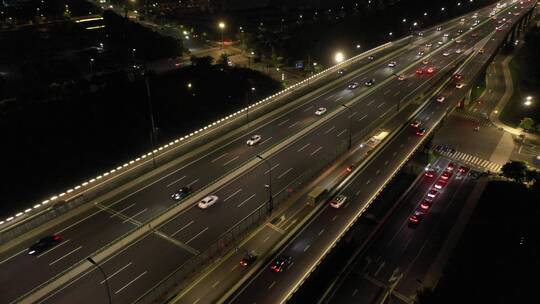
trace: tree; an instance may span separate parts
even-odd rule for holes
[[[529,130],[532,129],[535,123],[533,119],[528,117],[524,117],[521,121],[519,125],[519,127],[525,130]]]
[[[219,58],[218,63],[220,65],[224,66],[228,66],[229,64],[229,54],[225,53],[222,53]]]
[[[515,181],[520,183],[524,181],[526,177],[527,171],[527,166],[525,162],[519,161],[510,161],[503,165],[501,169],[502,173],[502,176],[504,176]]]
[[[540,180],[540,172],[536,170],[532,169],[527,169],[525,172],[525,181],[527,182],[534,183]]]
[[[537,124],[535,128],[536,132],[539,133],[540,133],[540,124]]]

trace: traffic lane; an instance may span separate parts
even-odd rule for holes
[[[99,249],[102,245],[110,242],[122,235],[134,227],[132,223],[126,222],[122,219],[115,217],[105,211],[101,211],[94,214],[85,221],[90,223],[95,227],[100,227],[99,232],[95,229],[92,231],[85,229],[77,229],[77,225],[70,227],[65,227],[63,231],[59,233],[62,239],[61,243],[36,256],[29,256],[25,251],[6,263],[2,264],[1,272],[6,275],[0,276],[0,285],[3,290],[0,294],[1,301],[10,302],[35,287],[45,282],[58,273],[62,272],[70,266],[80,261],[90,254]]]
[[[131,251],[126,249],[104,261],[101,266],[107,275],[113,303],[131,303],[144,293],[150,284],[163,278],[162,273],[168,273],[172,269],[176,269],[191,253],[151,232],[135,243],[130,244]],[[94,268],[80,276],[76,279],[42,299],[39,303],[107,303],[106,290],[102,274]],[[160,252],[161,258],[157,258],[153,255],[142,255],[135,254],[146,246],[151,246],[155,252]],[[102,301],[96,301],[96,295],[104,295]]]

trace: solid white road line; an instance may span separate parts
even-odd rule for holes
[[[304,248],[303,252],[305,252],[309,249],[311,245],[309,244]]]
[[[284,176],[292,170],[293,169],[292,167],[288,169],[280,175],[279,174],[278,179],[282,178]]]
[[[302,147],[298,150],[296,151],[299,152],[300,152],[306,148],[311,144],[309,143],[308,143]]]
[[[350,119],[356,115],[357,113],[358,112],[353,112],[352,114],[347,117]]]
[[[211,159],[211,163],[213,163],[224,157],[229,153],[227,152],[224,153],[216,158],[212,160]]]
[[[218,280],[210,286],[212,286],[212,288],[215,288],[220,282],[220,280]]]
[[[116,214],[120,214],[126,210],[134,206],[136,204],[134,203],[124,208],[119,211],[116,211],[118,212],[113,214],[109,217],[112,218],[114,217],[118,215]]]
[[[99,283],[102,284],[106,281],[111,279],[112,278],[117,274],[132,264],[132,262],[130,262],[124,266],[116,271],[112,274],[108,275],[106,280],[103,280]]]
[[[385,91],[384,90],[383,95],[387,95],[391,90],[389,89]]]
[[[186,246],[188,244],[203,233],[209,229],[209,227],[207,227],[205,228],[190,239],[186,242],[185,241]]]
[[[73,227],[95,215],[105,210],[101,209],[99,209],[99,210],[92,214],[70,225],[56,232],[55,234],[59,234]]]
[[[223,166],[226,166],[239,158],[239,155],[237,155],[237,156],[223,164]]]
[[[316,154],[318,152],[324,147],[320,146],[318,148],[311,153],[309,154],[312,156]]]
[[[375,99],[372,99],[371,101],[366,104],[369,106],[375,102]]]
[[[191,182],[192,183],[187,184],[188,187],[191,186],[199,181],[199,179],[197,179]]]
[[[290,119],[287,119],[283,121],[279,123],[278,122],[278,126],[281,126],[288,122]]]
[[[51,266],[68,256],[77,251],[81,249],[82,247],[83,246],[79,246],[79,247],[75,249],[61,257],[55,260],[48,265]]]
[[[299,121],[298,121],[294,123],[289,126],[288,128],[292,128],[298,124],[299,123],[301,122]]]
[[[324,233],[325,229],[324,228],[317,234],[320,236]]]
[[[342,99],[343,99],[343,96],[341,96],[334,101],[337,102]]]
[[[1,264],[8,261],[13,258],[22,253],[23,253],[27,251],[27,249],[25,249],[21,251],[17,253],[16,253],[13,255],[7,258],[0,262],[0,264]]]
[[[272,137],[270,137],[266,139],[260,143],[261,145],[272,139]]]
[[[192,220],[187,224],[185,225],[181,228],[172,234],[171,233],[171,237],[173,237],[180,232],[189,226],[194,223],[194,220]]]
[[[339,137],[340,136],[346,132],[347,132],[347,129],[342,130],[339,134],[338,132],[337,137]]]
[[[267,170],[264,172],[265,175],[269,173],[271,171],[269,170],[273,170],[272,171],[280,165],[279,163],[271,167],[271,169]]]
[[[269,285],[268,289],[270,290],[276,283],[276,281],[274,281]]]
[[[306,112],[312,109],[313,107],[313,105],[312,105],[308,107],[303,110],[303,112]]]
[[[130,285],[138,279],[147,273],[147,271],[145,271],[131,281],[129,282],[121,288],[116,291],[115,294],[118,294],[119,293]]]
[[[165,186],[168,187],[169,187],[182,180],[187,176],[182,176],[181,178],[177,179],[170,183]]]
[[[122,223],[126,223],[126,222],[134,220],[134,218],[143,213],[147,211],[149,209],[147,208],[146,208],[142,210],[130,217],[129,217],[122,222]]]
[[[239,189],[224,199],[224,203],[225,202],[236,195],[237,194],[243,190],[240,188]]]
[[[384,102],[380,103],[377,107],[378,108],[382,107],[385,103],[386,102]]]
[[[37,258],[39,258],[56,249],[70,242],[70,239],[67,240],[62,242],[56,246],[38,255]]]
[[[331,132],[331,131],[335,129],[335,126],[332,126],[332,127],[325,131],[324,133],[327,134]]]
[[[357,120],[360,121],[367,117],[368,115],[367,114],[363,116],[359,119]]]
[[[237,207],[241,207],[243,205],[247,202],[254,197],[255,197],[255,194],[252,194],[252,195],[239,204],[238,203]]]
[[[393,96],[394,97],[398,96],[400,93],[400,91],[396,92]]]

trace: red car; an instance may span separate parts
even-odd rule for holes
[[[462,75],[458,73],[454,74],[452,78],[455,80],[459,80],[458,81],[463,79],[463,75]]]
[[[273,272],[280,273],[284,271],[292,262],[292,257],[290,256],[280,256],[274,260],[270,267],[270,268]]]
[[[441,190],[446,184],[446,182],[442,180],[439,180],[434,186],[435,189]]]
[[[421,123],[422,122],[417,121],[413,121],[410,125],[411,127],[416,128],[420,127]]]
[[[409,218],[409,223],[415,225],[413,224],[418,224],[423,218],[425,214],[422,212],[418,210],[417,209]]]
[[[441,179],[446,180],[450,179],[451,178],[453,174],[450,172],[447,171],[445,172],[441,175]]]
[[[449,171],[453,171],[455,166],[454,164],[450,162],[447,166],[446,170]]]
[[[416,72],[417,75],[420,75],[424,74],[424,70],[422,69],[417,69]]]
[[[435,171],[431,170],[427,171],[426,171],[424,175],[427,177],[431,177],[430,178],[434,177],[435,173]]]
[[[416,132],[416,135],[421,136],[422,136],[426,133],[426,129],[424,128],[418,128]]]
[[[464,174],[469,171],[469,168],[468,168],[464,166],[460,166],[458,170],[458,171],[460,174]]]
[[[433,202],[433,201],[424,200],[424,201],[419,205],[421,209],[426,210],[428,210],[431,206]]]

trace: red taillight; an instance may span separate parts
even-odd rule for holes
[[[428,206],[430,205],[422,204],[420,205],[422,209],[427,209],[430,207]]]
[[[59,235],[55,235],[54,237],[53,235],[53,240],[58,241],[60,240],[60,236]]]

